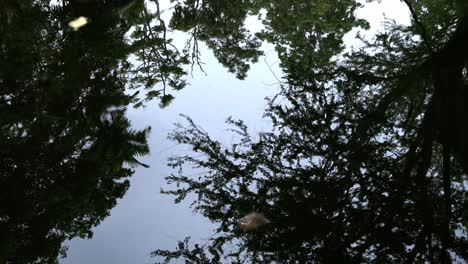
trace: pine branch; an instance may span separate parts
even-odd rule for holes
[[[408,7],[412,15],[414,21],[421,29],[421,35],[425,44],[432,55],[433,54],[435,53],[429,41],[427,36],[427,32],[424,26],[420,21],[418,18],[416,13],[413,7],[409,1],[410,0],[403,0]]]

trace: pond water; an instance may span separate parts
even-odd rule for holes
[[[466,263],[468,259],[468,92],[468,53],[468,9],[462,1],[381,1],[327,0],[307,1],[131,0],[4,0],[0,1],[0,229],[0,263],[288,263]]]

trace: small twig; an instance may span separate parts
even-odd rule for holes
[[[203,68],[202,66],[203,62],[200,60],[201,52],[199,51],[198,38],[199,25],[196,25],[193,30],[192,30],[190,39],[187,42],[186,46],[187,52],[190,48],[191,50],[191,74],[193,78],[193,73],[194,65],[196,64],[203,73],[207,76],[207,74]],[[195,18],[195,21],[198,21],[199,11],[198,13],[199,3],[200,5],[199,0],[196,0],[195,5],[195,10],[197,10]],[[192,47],[191,43],[193,39],[193,45]]]
[[[191,32],[191,36],[187,42],[185,48],[187,51],[191,48],[191,55],[190,53],[191,61],[191,74],[193,78],[193,73],[194,65],[196,64],[203,73],[207,76],[207,74],[201,65],[204,64],[200,59],[201,53],[199,50],[198,40],[197,36],[199,28],[197,25]],[[193,41],[193,47],[192,44],[192,39]]]
[[[263,59],[267,66],[269,70],[277,81],[279,82],[277,83],[282,83],[271,68],[269,64],[266,59],[265,57],[264,59]]]

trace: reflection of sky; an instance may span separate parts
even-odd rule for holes
[[[166,139],[167,133],[172,130],[174,122],[183,120],[178,115],[182,113],[188,115],[214,138],[219,139],[227,144],[233,140],[224,123],[225,119],[230,116],[244,120],[252,133],[256,134],[269,128],[271,123],[261,118],[266,105],[265,96],[272,97],[277,91],[277,81],[262,59],[252,67],[245,81],[238,80],[218,63],[212,54],[203,47],[202,56],[207,77],[194,67],[193,79],[189,77],[190,85],[183,90],[174,94],[176,98],[170,106],[164,109],[159,108],[157,102],[152,102],[142,109],[128,111],[128,117],[136,129],[151,126],[152,130],[149,140],[151,155],[140,160],[144,163],[149,164],[151,169],[138,168],[131,180],[131,187],[124,197],[112,211],[110,216],[100,225],[94,229],[94,235],[92,240],[74,239],[69,244],[68,258],[60,262],[64,264],[96,264],[111,263],[115,264],[138,263],[153,263],[149,256],[151,251],[157,249],[172,249],[177,246],[177,242],[187,236],[191,236],[193,241],[201,241],[201,243],[213,234],[212,227],[207,220],[193,213],[188,207],[190,201],[174,205],[170,196],[159,195],[159,190],[166,185],[163,178],[171,173],[171,169],[165,166],[168,156],[179,153],[185,153],[183,146],[178,146]],[[383,10],[388,17],[395,18],[404,23],[407,14],[400,1],[384,0],[380,5],[374,3],[359,11],[359,15],[370,20],[372,26],[380,25]],[[272,46],[268,46],[264,49],[268,56],[266,60],[277,76],[281,76]],[[183,43],[184,34],[177,33],[176,42]],[[347,43],[355,43],[352,39],[356,33],[350,33],[346,39]],[[258,25],[249,24],[254,30],[258,30]],[[160,6],[164,10],[168,6]]]
[[[233,140],[224,122],[229,115],[244,120],[253,133],[269,129],[269,123],[261,118],[266,105],[265,97],[276,94],[278,86],[269,84],[278,82],[262,60],[252,67],[245,81],[238,80],[217,62],[210,52],[203,48],[204,69],[208,75],[206,76],[194,67],[193,79],[189,76],[190,85],[183,90],[174,94],[176,98],[168,108],[160,109],[157,102],[152,102],[144,109],[130,109],[127,114],[135,129],[151,126],[152,130],[149,140],[152,155],[138,159],[152,167],[148,169],[138,167],[131,181],[131,187],[124,197],[112,211],[110,216],[100,225],[94,229],[93,240],[74,239],[71,243],[67,259],[60,261],[64,264],[73,263],[152,263],[148,253],[159,248],[175,249],[178,240],[183,240],[185,236],[192,236],[193,242],[210,236],[214,233],[208,221],[193,213],[188,207],[189,201],[175,206],[170,196],[165,196],[158,194],[165,182],[163,178],[171,173],[171,169],[165,166],[167,158],[173,154],[184,153],[184,148],[166,139],[167,133],[172,130],[174,122],[183,121],[179,114],[183,113],[188,115],[214,137],[228,143]],[[270,64],[277,60],[272,51],[267,59]],[[275,67],[276,75],[280,76],[276,63]]]

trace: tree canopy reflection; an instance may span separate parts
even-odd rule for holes
[[[251,0],[245,1],[194,0],[173,1],[174,14],[167,26],[158,0],[63,0],[54,5],[47,0],[2,0],[0,4],[0,114],[0,183],[3,188],[0,194],[0,263],[53,263],[61,251],[62,241],[78,236],[91,237],[91,228],[105,218],[127,188],[132,165],[143,165],[136,158],[149,152],[146,140],[149,130],[134,131],[125,116],[125,108],[131,104],[142,107],[148,100],[157,99],[166,107],[174,98],[170,91],[185,88],[186,66],[201,64],[199,42],[204,42],[222,64],[239,78],[245,78],[250,64],[260,58],[262,40],[274,44],[285,76],[281,93],[270,101],[266,116],[273,121],[274,130],[252,137],[241,120],[228,119],[240,141],[226,147],[209,136],[188,117],[186,126],[180,124],[170,137],[177,142],[192,145],[195,152],[205,154],[201,159],[191,154],[171,159],[170,165],[181,170],[167,178],[170,183],[181,184],[165,193],[176,195],[177,203],[193,192],[199,195],[193,207],[218,225],[217,234],[205,244],[191,247],[187,238],[176,251],[156,250],[153,255],[170,259],[182,257],[189,262],[235,262],[406,263],[421,262],[448,263],[456,257],[468,260],[466,174],[468,170],[468,116],[467,71],[468,21],[466,4],[461,0],[404,0],[412,17],[412,24],[405,27],[390,20],[372,42],[363,39],[364,48],[343,52],[342,36],[355,27],[368,28],[367,22],[356,18],[354,13],[360,5],[354,0],[284,1]],[[253,211],[261,212],[268,220],[257,229],[246,232],[239,227],[239,220]],[[167,34],[171,29],[189,32],[188,44],[179,51]],[[261,17],[265,28],[255,35],[246,29],[245,20],[253,14]],[[75,31],[68,27],[69,22],[81,16],[89,18],[89,23]],[[187,165],[208,171],[197,178],[184,174]],[[137,91],[131,96],[125,93],[126,89]]]
[[[0,2],[0,52],[2,60],[0,68],[0,182],[2,188],[0,192],[0,263],[55,263],[59,253],[66,253],[61,242],[74,237],[92,237],[91,229],[102,221],[129,187],[128,179],[133,173],[131,167],[142,165],[135,157],[149,154],[147,139],[149,129],[133,130],[129,121],[125,116],[125,107],[135,99],[124,93],[127,80],[127,68],[122,65],[128,55],[129,46],[124,37],[130,26],[132,18],[123,18],[115,13],[122,1],[91,6],[81,5],[79,1],[66,1],[60,6],[51,6],[48,1],[24,1],[9,0]],[[75,32],[67,28],[68,19],[82,15],[92,18],[92,23]]]
[[[150,129],[134,130],[125,116],[125,109],[130,106],[139,107],[156,98],[164,108],[175,98],[170,92],[186,87],[187,66],[201,63],[195,33],[184,49],[177,49],[169,35],[170,27],[166,25],[158,1],[130,0],[109,1],[101,0],[31,0],[27,1],[5,0],[0,2],[0,53],[2,60],[0,67],[0,182],[3,188],[0,194],[0,263],[55,263],[59,254],[65,255],[66,249],[60,247],[63,241],[76,237],[92,237],[91,229],[102,221],[116,204],[117,199],[123,196],[129,185],[128,179],[133,173],[132,166],[148,166],[138,161],[136,157],[149,154],[147,139]],[[230,70],[245,73],[246,65],[243,58],[229,63]],[[257,45],[253,45],[250,57],[258,57]]]
[[[178,203],[193,192],[199,198],[193,202],[194,209],[218,225],[217,233],[204,244],[191,245],[188,238],[180,242],[176,250],[156,250],[152,254],[168,261],[182,257],[188,263],[273,263],[450,263],[461,259],[468,261],[467,227],[468,223],[467,177],[468,169],[468,103],[467,82],[468,10],[462,1],[404,1],[412,17],[412,24],[406,27],[390,20],[373,41],[363,40],[364,47],[343,53],[342,35],[354,27],[367,27],[366,22],[355,18],[354,11],[359,5],[354,1],[244,1],[238,4],[222,4],[218,1],[186,1],[185,5],[176,9],[176,25],[189,32],[207,29],[200,39],[216,50],[228,50],[230,42],[214,41],[221,32],[208,27],[227,20],[226,28],[241,26],[246,14],[255,14],[263,9],[266,29],[255,37],[275,44],[285,76],[281,93],[271,100],[265,115],[273,121],[274,129],[256,136],[251,136],[241,120],[227,119],[239,141],[227,147],[211,137],[187,116],[185,124],[179,124],[169,139],[193,146],[193,153],[172,158],[169,163],[177,172],[165,179],[176,187],[162,192],[175,196]],[[262,212],[271,222],[247,233],[239,227],[239,220],[252,211]],[[189,168],[201,169],[202,175],[187,173]],[[251,41],[247,35],[244,42]]]

